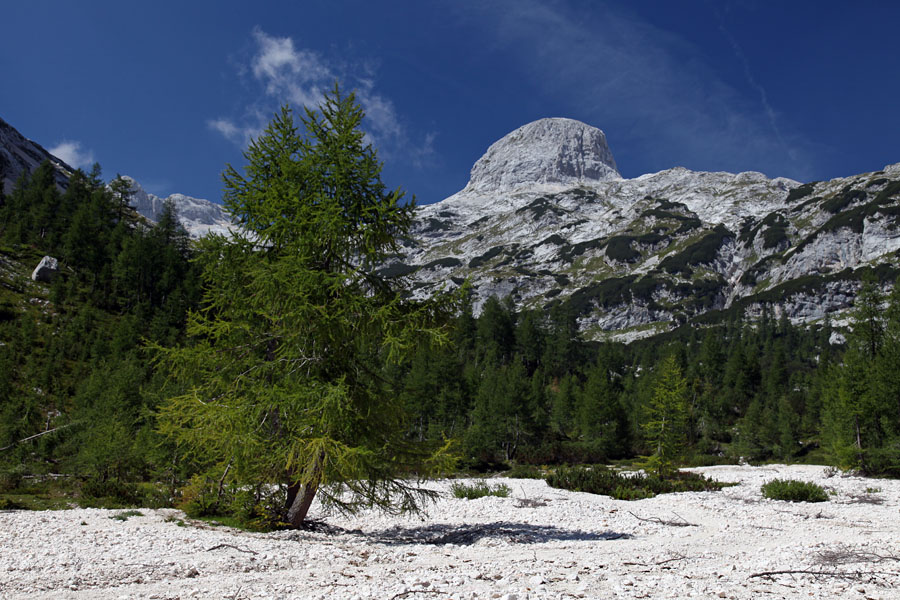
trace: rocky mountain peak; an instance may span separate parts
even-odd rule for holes
[[[164,203],[171,200],[174,204],[179,221],[193,238],[199,238],[211,231],[220,234],[227,234],[231,225],[229,216],[222,206],[204,199],[195,198],[181,194],[171,194],[165,199],[148,192],[134,179],[128,176],[121,176],[130,183],[132,195],[131,204],[139,214],[154,222],[158,221],[162,213]]]
[[[471,192],[487,192],[505,190],[538,184],[575,184],[583,182],[609,181],[620,178],[613,156],[609,148],[603,131],[576,120],[565,118],[545,118],[527,124],[511,132],[490,146],[487,151],[473,166],[469,182],[464,191]]]

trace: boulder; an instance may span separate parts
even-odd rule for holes
[[[32,273],[31,278],[35,281],[50,283],[59,271],[57,259],[49,256],[44,256]]]

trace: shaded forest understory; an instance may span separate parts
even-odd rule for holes
[[[845,345],[828,343],[833,331],[828,323],[804,328],[767,316],[756,322],[735,321],[699,328],[688,327],[628,345],[582,341],[573,316],[562,304],[549,312],[516,312],[508,300],[490,299],[476,318],[467,305],[452,323],[449,343],[439,346],[425,342],[401,364],[370,365],[406,407],[410,439],[454,440],[462,468],[483,469],[519,464],[601,463],[664,453],[675,464],[706,464],[725,461],[814,460],[876,474],[900,475],[900,289],[882,298],[883,281],[866,283],[854,309],[855,328]],[[165,503],[195,475],[211,467],[158,432],[157,407],[179,386],[145,349],[150,343],[171,346],[185,343],[187,312],[200,308],[202,285],[194,260],[199,250],[179,227],[171,205],[157,225],[149,226],[129,208],[128,190],[118,178],[107,188],[97,167],[91,174],[76,173],[65,193],[56,188],[50,164],[44,164],[0,201],[0,494],[20,487],[24,477],[65,474],[83,497],[115,497],[138,503]],[[44,254],[59,258],[61,271],[51,284],[32,282],[29,273]]]

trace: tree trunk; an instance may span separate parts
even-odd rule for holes
[[[324,456],[320,455],[316,460],[313,470],[312,476],[307,483],[294,482],[289,485],[286,501],[287,519],[291,526],[298,528],[302,527],[321,481]]]
[[[293,527],[298,528],[302,527],[310,507],[317,491],[318,483],[314,481],[307,484],[292,483],[288,489],[288,495],[286,504],[288,509],[287,516],[288,521]]]

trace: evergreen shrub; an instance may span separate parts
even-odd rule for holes
[[[504,474],[504,477],[522,479],[545,479],[545,472],[540,468],[534,465],[526,464],[517,464]]]
[[[828,500],[828,495],[824,488],[814,483],[795,480],[787,480],[775,479],[764,484],[761,488],[764,497],[770,499],[794,502],[823,502]]]
[[[659,494],[666,493],[696,491],[716,491],[731,484],[716,481],[699,474],[688,472],[678,472],[664,478],[639,472],[635,473],[622,473],[601,465],[594,466],[560,467],[547,477],[547,483],[552,487],[609,496],[621,500],[634,500],[653,497]]]

